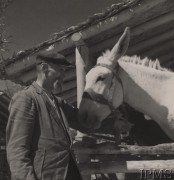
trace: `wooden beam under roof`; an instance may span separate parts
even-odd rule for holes
[[[127,54],[132,55],[134,55],[136,53],[142,53],[146,51],[146,50],[153,49],[155,47],[159,46],[159,44],[161,44],[165,42],[170,41],[172,39],[174,39],[174,28],[172,29],[171,29],[161,34],[159,34],[151,38],[149,38],[143,41],[141,41],[138,43],[132,46],[131,45],[127,53]]]
[[[19,61],[15,61],[17,62],[11,64],[5,68],[6,72],[6,73],[9,77],[13,77],[15,74],[16,76],[22,72],[24,72],[28,70],[33,68],[35,65],[35,58],[33,56],[29,56],[31,57],[28,57]]]
[[[164,64],[165,67],[170,69],[174,70],[174,58],[171,58],[169,61]]]
[[[165,54],[173,51],[174,49],[174,39],[169,40],[171,41],[167,41],[161,44],[160,44],[152,49],[147,50],[149,51],[143,51],[145,52],[141,53],[141,57],[157,58]]]
[[[71,81],[64,83],[63,82],[63,86],[62,91],[66,91],[71,89],[76,88],[76,82],[77,84],[76,80],[71,80]]]
[[[174,10],[173,10],[163,14],[162,14],[143,23],[136,26],[132,27],[131,39],[132,39],[130,43],[132,44],[130,45],[134,45],[140,42],[145,40],[146,39],[150,38],[159,34],[165,33],[167,31],[174,28]]]
[[[154,18],[171,11],[174,10],[174,3],[173,1],[163,0],[143,0],[138,4],[131,8],[133,9],[126,9],[114,15],[113,17],[109,18],[102,22],[102,21],[95,25],[90,26],[83,30],[81,32],[83,38],[93,50],[94,46],[95,42],[100,44],[96,46],[101,46],[100,42],[111,37],[115,34],[119,35],[127,25],[131,25],[131,27],[134,27],[145,22],[148,22],[149,20]],[[30,68],[35,62],[34,58],[33,57],[23,59],[18,61],[13,64],[9,65],[6,67],[6,71],[7,75],[11,75],[12,76],[24,69]],[[67,49],[74,49],[74,43],[72,42],[70,36],[69,38],[65,38],[65,39],[66,40],[55,43],[55,47],[57,51],[61,52],[66,55],[69,50]],[[74,61],[74,58],[71,59]],[[112,44],[110,41],[108,42]],[[72,50],[71,51],[72,54]]]
[[[61,97],[66,100],[72,97],[76,96],[77,89],[76,88],[72,88],[74,89],[71,89],[67,91],[65,91],[59,94],[56,94],[56,95]]]
[[[158,58],[160,61],[161,65],[165,65],[170,61],[174,64],[174,50],[170,52],[166,52],[168,53],[161,55],[163,56],[158,57]],[[173,61],[171,61],[172,59]]]
[[[132,52],[134,48],[132,47],[134,46],[139,43],[139,44],[143,41],[150,39],[160,34],[160,35],[172,29],[174,29],[174,11],[171,12],[166,14],[158,17],[154,19],[150,20],[139,25],[131,28],[130,33],[131,31],[131,38],[129,47],[128,51],[128,53],[130,49]],[[115,36],[113,36],[110,38],[100,42],[99,44],[96,44],[90,47],[90,51],[91,50],[93,54],[97,52],[100,52],[112,47],[116,43],[119,38],[121,34]],[[128,54],[130,54],[129,52]]]
[[[22,72],[15,77],[16,78],[18,79],[25,84],[27,84],[31,82],[31,80],[37,79],[36,78],[36,70],[34,69],[29,70],[31,71]],[[75,68],[72,69],[68,70],[67,70],[65,74],[65,77],[64,82],[66,82],[70,81],[74,79],[76,79],[75,70]]]
[[[130,27],[139,25],[152,19],[166,13],[171,11],[174,10],[174,3],[173,1],[163,0],[152,0],[154,1],[148,0],[145,0],[141,1],[133,7],[129,9],[127,9],[106,20],[95,25],[89,27],[80,32],[81,33],[83,40],[87,43],[89,47],[96,43],[109,38],[113,36],[113,34],[117,35],[123,32],[123,31],[126,26],[130,26]],[[75,45],[73,43],[70,37],[66,39],[62,43],[56,42],[55,45],[59,52],[60,51],[65,51],[65,55],[67,51]]]
[[[73,96],[67,99],[67,102],[71,104],[76,106],[77,98],[76,94],[75,96]]]

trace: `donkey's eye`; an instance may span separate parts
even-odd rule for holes
[[[96,82],[101,81],[102,81],[106,78],[105,77],[99,76],[96,81]]]

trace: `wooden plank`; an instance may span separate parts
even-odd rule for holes
[[[160,15],[159,16],[149,20],[132,28],[132,29],[130,30],[134,32],[133,33],[131,32],[131,45],[133,45],[139,42],[149,38],[157,35],[160,34],[164,33],[169,30],[174,28],[174,11],[172,11],[164,14]]]
[[[174,29],[171,29],[165,32],[166,33],[159,34],[153,37],[146,37],[147,39],[138,43],[134,45],[130,45],[126,54],[130,55],[139,54],[146,54],[141,56],[151,55],[150,56],[158,54],[153,50],[155,49],[160,45],[158,44],[166,43],[170,44],[170,40],[173,39],[174,39]],[[93,54],[96,51],[98,51],[104,48],[102,45],[102,44],[92,48]],[[131,32],[131,34],[135,35],[134,32],[134,28]],[[116,38],[113,38],[112,41],[117,42]],[[108,44],[113,44],[112,42],[108,40]],[[106,44],[103,46],[107,46],[107,45],[106,41],[102,43]],[[174,47],[170,47],[170,49],[172,48]],[[140,28],[138,27],[137,27],[138,29]],[[163,52],[162,50],[161,52]]]
[[[141,54],[142,53],[146,51],[147,50],[151,49],[153,50],[152,48],[159,46],[159,44],[161,44],[165,42],[170,41],[172,39],[174,39],[174,29],[169,29],[171,30],[167,31],[166,32],[155,36],[151,38],[140,42],[133,46],[130,46],[129,50],[127,52],[128,55],[133,55],[137,53]]]
[[[24,72],[20,74],[16,77],[14,77],[18,79],[25,84],[28,84],[32,82],[30,81],[36,79],[37,76],[35,68],[32,68],[31,70]]]
[[[173,171],[174,171],[174,160],[152,160],[148,161],[143,160],[139,161],[126,161],[108,162],[98,163],[100,162],[93,163],[95,162],[87,163],[80,163],[79,165],[80,171],[82,174],[83,175],[95,174],[106,173],[115,173],[119,172],[124,173],[139,173],[143,170],[154,170],[154,168],[156,172],[159,171],[161,171],[161,169],[167,169]]]
[[[33,72],[32,77],[33,78],[34,78],[35,70],[35,55],[28,57],[24,59],[17,61],[14,63],[7,66],[6,65],[5,71],[6,69],[6,73],[8,76],[13,78],[14,76],[17,77],[22,75],[26,73],[27,72],[31,71]],[[71,55],[69,59],[69,56],[66,56],[66,59],[71,62],[74,62],[75,57]],[[24,80],[25,82],[28,80]]]
[[[174,5],[173,1],[163,0],[152,0],[154,1],[149,0],[145,0],[143,1],[142,1],[131,9],[127,9],[117,14],[111,18],[109,18],[103,22],[98,23],[100,24],[94,25],[92,26],[82,31],[81,30],[82,38],[86,41],[87,41],[88,46],[92,46],[91,45],[108,38],[107,32],[109,33],[109,37],[114,32],[116,34],[120,34],[123,30],[125,27],[130,25],[131,27],[142,23],[148,21],[148,20],[163,14],[172,10],[174,10]],[[72,38],[67,39],[61,43],[59,43],[59,42],[55,44],[56,48],[60,51],[73,47],[73,43],[71,39]]]
[[[171,67],[173,71],[174,65],[174,57],[170,59],[170,61],[166,62],[164,65],[165,67],[170,69]]]
[[[73,67],[73,69],[71,69],[67,71],[66,71],[65,75],[64,82],[66,82],[76,79],[76,71]]]
[[[162,66],[163,64],[164,66],[172,60],[173,60],[172,62],[173,64],[174,62],[173,63],[174,59],[174,50],[172,51],[167,53],[163,55],[158,58]]]
[[[171,156],[167,155],[126,155],[120,154],[122,155],[108,154],[94,154],[96,155],[91,155],[91,162],[96,162],[94,161],[103,162],[116,161],[114,162],[121,161],[131,161],[131,160],[133,161],[148,160],[148,161],[153,160],[165,160],[174,159],[174,155],[169,155]],[[85,156],[85,154],[82,155]]]
[[[71,89],[76,88],[76,80],[71,80],[73,81],[69,81],[65,83],[63,83],[63,86],[62,91],[66,91]]]
[[[174,39],[171,39],[171,40],[164,43],[158,45],[158,46],[143,52],[142,54],[141,52],[141,57],[145,57],[156,58],[160,57],[162,55],[169,53],[171,51],[173,51],[174,43]]]
[[[71,89],[67,91],[63,92],[59,94],[56,95],[59,96],[63,98],[64,99],[68,99],[72,97],[76,96],[77,89],[76,88],[72,88],[74,89]]]
[[[8,66],[7,66],[5,70],[6,70],[6,74],[11,77],[12,77],[16,74],[18,74],[22,72],[26,72],[25,71],[32,68],[32,66],[33,68],[35,64],[35,60],[34,56],[30,56],[32,57],[28,57],[19,61],[14,62],[16,63],[11,64]]]
[[[74,97],[71,97],[67,99],[66,99],[68,103],[73,104],[77,102],[77,96],[72,96]]]
[[[127,54],[135,54],[139,53],[140,55],[141,51],[143,51],[148,48],[150,48],[156,44],[158,44],[164,41],[170,40],[170,39],[174,38],[174,29],[169,29],[171,30],[167,31],[163,34],[161,34],[155,37],[153,37],[137,44],[134,46],[130,46],[130,47]],[[22,77],[21,74],[19,78],[22,82],[26,83],[32,79],[34,79],[36,77],[36,73],[34,69],[31,70],[26,73],[22,74]],[[66,81],[71,79],[71,77],[75,78],[75,69],[74,71],[74,75],[69,75],[65,78],[65,82]],[[149,51],[152,51],[152,54],[150,52],[145,53],[150,55],[148,56],[152,56],[153,53],[154,54],[158,54],[158,52],[155,53],[155,48]],[[103,49],[102,45],[97,45],[98,49],[90,49],[93,51],[97,51],[101,49],[99,48]],[[161,57],[161,61],[165,61],[165,59],[168,59],[169,55],[167,56],[163,55],[163,57]],[[131,34],[133,34],[134,37],[135,35],[135,33],[140,34],[141,34],[141,31],[138,32],[140,33],[135,32],[134,34],[134,28]],[[161,47],[164,47],[163,50],[168,47],[166,45],[171,43],[170,42],[166,42],[168,43]],[[70,55],[72,56],[69,56],[70,61],[72,61],[74,55]],[[136,27],[139,29],[144,29],[140,27],[141,28]],[[170,49],[173,47],[170,45],[168,46],[171,46]],[[105,45],[108,43],[104,43]],[[174,16],[173,12],[172,15]],[[113,43],[108,42],[111,44]],[[113,41],[116,42],[116,41],[117,40]],[[93,48],[92,46],[91,48]],[[159,51],[161,51],[160,49]],[[170,54],[172,54],[171,52]]]
[[[24,83],[25,83],[27,84],[32,82],[30,81],[36,79],[36,70],[34,69],[29,70],[31,71],[26,71],[25,73],[19,74],[19,76],[12,75],[14,76],[14,77],[18,79]],[[66,70],[64,82],[66,83],[67,82],[75,79],[76,77],[75,69],[71,69],[67,71]]]
[[[89,50],[87,46],[83,40],[80,34],[78,33],[74,33],[72,37],[72,41],[74,42],[76,46],[75,53],[76,58],[75,62],[76,66],[76,70],[77,88],[77,108],[78,106],[79,108],[82,97],[85,85],[86,69],[87,65],[89,61]]]
[[[156,18],[134,27],[131,27],[131,38],[130,45],[128,49],[128,54],[130,54],[129,51],[133,51],[134,47],[133,49],[134,44],[135,44],[142,41],[147,39],[151,39],[153,36],[164,33],[172,28],[174,28],[174,13],[172,10],[172,12],[165,14]],[[91,47],[90,49],[91,53],[95,54],[97,52],[103,51],[112,47],[116,43],[120,36],[120,34],[112,36],[112,37],[100,42],[98,45],[98,43],[92,46]]]
[[[174,3],[172,2],[160,2],[154,6],[153,5],[153,3],[157,3],[155,1],[147,3],[149,2],[145,0],[140,2],[140,5],[139,9],[136,9],[136,7],[131,9],[132,14],[129,14],[128,11],[124,11],[119,14],[115,23],[118,25],[110,27],[110,29],[98,34],[87,41],[90,46],[91,46],[101,41],[103,41],[106,39],[112,38],[114,34],[114,36],[121,34],[124,30],[126,26],[130,26],[130,28],[136,27],[143,24],[147,23],[152,20],[157,18],[159,16],[165,15],[164,14],[174,10]],[[148,6],[149,4],[150,9],[146,10],[146,4]],[[152,29],[156,23],[154,20],[155,24],[153,25],[152,23]],[[124,15],[127,17],[120,17],[122,16],[120,15]],[[173,16],[169,17],[170,20],[174,18],[171,17]],[[150,8],[151,4],[154,7],[151,7]],[[143,6],[145,9],[141,9]],[[120,22],[123,20],[124,18],[124,22]],[[150,26],[147,26],[147,28],[150,28]],[[159,22],[158,20],[157,25]],[[143,4],[141,4],[141,3],[145,3]]]
[[[75,143],[74,146],[75,152],[78,154],[105,154],[126,155],[161,155],[159,154],[163,155],[165,154],[170,155],[174,155],[174,143],[158,144],[160,145],[152,146],[140,146],[132,145],[118,146],[117,144],[111,143],[105,143],[96,145],[96,144],[91,145],[91,144],[79,143]]]

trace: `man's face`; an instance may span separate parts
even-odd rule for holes
[[[62,91],[62,86],[65,75],[65,68],[62,67],[58,65],[54,64],[49,64],[48,69],[48,75],[47,73],[48,81],[49,85],[52,87],[53,91],[57,93]]]

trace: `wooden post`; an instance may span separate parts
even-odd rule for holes
[[[75,33],[74,35],[73,33],[72,39],[76,46],[76,52],[75,50],[76,56],[76,70],[77,88],[77,107],[79,107],[82,97],[85,85],[85,80],[86,74],[89,70],[89,63],[90,65],[89,56],[89,50],[82,38],[80,34],[81,33]],[[89,162],[90,162],[90,155],[88,154],[86,155],[78,155],[78,157],[79,161],[84,163]],[[84,175],[83,178],[85,180],[91,180],[91,176],[89,173],[88,175]],[[78,133],[80,133],[79,131]]]
[[[76,46],[76,68],[77,86],[77,107],[79,107],[82,98],[83,90],[84,92],[85,82],[85,78],[86,74],[89,69],[88,67],[89,59],[89,50],[82,38],[80,34],[81,33],[75,33],[74,35],[73,33],[72,39]]]

